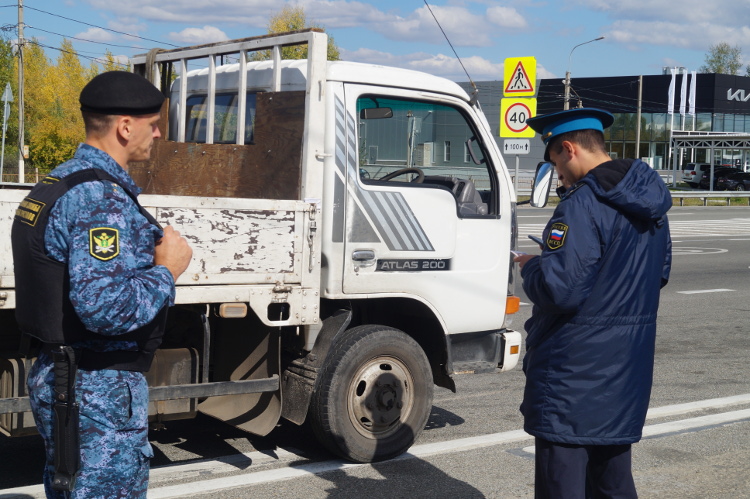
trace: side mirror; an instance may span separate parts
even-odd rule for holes
[[[541,208],[547,205],[550,190],[552,177],[554,169],[551,163],[547,162],[540,162],[537,166],[533,181],[530,200],[531,206]]]

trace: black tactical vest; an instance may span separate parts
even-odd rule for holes
[[[16,210],[11,233],[14,266],[16,297],[16,319],[22,332],[40,340],[46,344],[72,344],[89,339],[120,340],[136,341],[139,346],[139,352],[84,352],[79,367],[86,369],[115,369],[137,371],[148,371],[154,354],[162,340],[167,310],[166,304],[149,324],[123,335],[107,336],[88,331],[78,317],[69,298],[70,280],[67,264],[55,261],[45,254],[45,232],[50,212],[56,201],[75,186],[89,181],[106,180],[120,185],[130,197],[150,223],[159,226],[158,222],[138,203],[136,196],[109,174],[100,169],[92,168],[73,173],[61,179],[48,176],[36,185]]]

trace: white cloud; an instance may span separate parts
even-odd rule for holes
[[[626,44],[659,45],[697,50],[707,50],[710,45],[726,42],[732,45],[746,46],[750,45],[750,27],[732,28],[726,26],[707,23],[701,23],[693,25],[658,21],[651,22],[629,21],[616,22],[605,30],[608,40]]]
[[[115,36],[111,33],[101,28],[93,27],[86,31],[75,35],[75,38],[95,42],[108,42],[114,40]]]
[[[750,2],[733,0],[681,0],[677,3],[672,0],[572,0],[574,4],[609,14],[613,19],[624,20],[643,20],[652,22],[657,19],[676,24],[692,24],[699,25],[705,23],[725,26],[727,28],[739,28],[747,25],[750,14]],[[700,37],[699,32],[692,35]]]
[[[363,26],[370,28],[376,25],[391,21],[395,16],[385,13],[369,4],[355,1],[336,0],[332,1],[314,0],[297,0],[296,4],[304,8],[309,23],[323,26],[327,29],[356,27]]]
[[[210,2],[203,0],[161,0],[157,2],[150,0],[131,0],[127,2],[114,3],[109,0],[88,0],[94,8],[112,12],[119,16],[134,17],[148,21],[157,22],[170,22],[188,24],[194,23],[197,18],[203,22],[219,24],[223,23],[240,24],[250,27],[265,27],[271,14],[278,12],[280,8],[279,3],[260,0],[224,0],[220,2]]]
[[[411,68],[437,75],[448,77],[457,81],[466,81],[469,79],[460,64],[458,60],[453,57],[442,54],[437,54],[421,60],[415,60],[410,63]],[[498,80],[503,78],[503,63],[494,63],[488,60],[478,56],[473,56],[466,58],[462,58],[461,61],[472,80],[487,80],[491,79]]]
[[[487,9],[487,19],[492,23],[503,28],[516,29],[522,29],[528,27],[528,24],[526,20],[516,9],[511,7],[494,6]]]
[[[489,34],[493,31],[483,17],[472,13],[465,8],[449,6],[431,6],[435,19],[426,7],[421,7],[405,18],[396,16],[391,21],[370,26],[368,27],[390,39],[402,41],[415,41],[433,43],[446,43],[435,18],[438,22],[454,46],[489,46],[491,42]]]
[[[142,22],[138,19],[130,18],[121,18],[115,21],[111,21],[107,24],[110,29],[118,31],[122,33],[136,34],[139,33],[144,32],[148,29],[147,25]]]
[[[174,41],[191,45],[210,43],[227,40],[230,38],[221,30],[212,26],[205,26],[202,28],[187,28],[177,33],[173,32],[169,34],[169,38]]]
[[[342,60],[397,67],[425,72],[434,75],[457,81],[467,81],[468,77],[456,58],[445,54],[431,54],[420,52],[396,56],[390,53],[367,49],[359,49],[355,51],[342,50]],[[478,56],[474,56],[461,59],[472,80],[478,81],[503,79],[503,64],[493,62]]]

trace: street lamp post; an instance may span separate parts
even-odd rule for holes
[[[578,47],[590,43],[604,39],[604,36],[602,36],[597,38],[584,42],[574,46],[571,50],[569,56],[568,67],[566,72],[566,76],[564,82],[565,87],[564,102],[564,110],[569,110],[570,92],[570,69],[572,53]]]

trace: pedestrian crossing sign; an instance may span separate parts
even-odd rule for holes
[[[506,58],[504,64],[504,96],[527,97],[535,96],[536,90],[536,61],[534,57],[521,57],[519,58]]]

